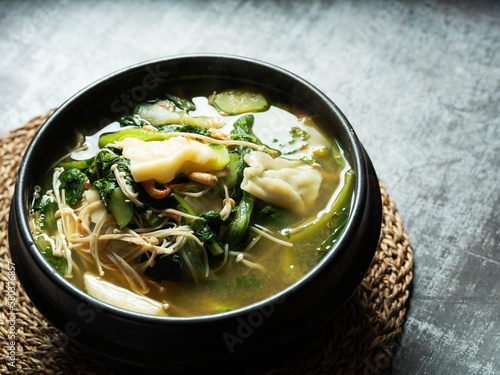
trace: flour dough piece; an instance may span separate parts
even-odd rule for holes
[[[167,183],[174,179],[179,173],[190,173],[196,171],[203,171],[220,170],[227,164],[229,160],[228,156],[207,145],[184,137],[179,136],[160,141],[151,141],[147,142],[134,138],[126,138],[121,141],[115,142],[115,146],[123,150],[123,157],[130,160],[130,168],[132,176],[136,182],[141,182],[153,179],[161,183]]]
[[[274,159],[269,155],[263,152],[257,151],[253,151],[245,155],[244,159],[248,166],[244,171],[244,178],[240,188],[245,191],[264,201],[273,205],[291,210],[303,214],[306,212],[306,207],[312,205],[318,196],[322,178],[321,173],[317,170],[297,160],[293,161],[278,157]]]

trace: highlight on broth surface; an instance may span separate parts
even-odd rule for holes
[[[32,232],[41,251],[58,272],[91,295],[115,306],[141,313],[174,316],[190,316],[212,314],[236,309],[266,298],[289,286],[309,272],[337,241],[347,222],[354,183],[354,175],[336,141],[320,130],[313,115],[292,104],[286,105],[257,90],[245,88],[234,88],[210,95],[181,98],[170,94],[136,105],[133,115],[122,116],[92,136],[80,137],[82,141],[70,154],[62,158],[35,190],[30,217]]]

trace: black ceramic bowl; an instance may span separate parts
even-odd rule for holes
[[[361,282],[374,256],[381,228],[381,202],[378,182],[373,166],[348,121],[332,101],[312,85],[288,71],[266,63],[234,56],[192,55],[162,59],[134,66],[110,75],[84,89],[66,102],[46,121],[29,146],[21,164],[10,213],[9,230],[10,251],[21,283],[35,305],[48,320],[84,349],[95,354],[100,359],[123,372],[184,373],[236,371],[240,373],[266,369],[279,363],[314,338],[318,331],[350,297]],[[356,176],[354,200],[347,227],[334,247],[305,277],[276,295],[246,307],[212,316],[188,317],[163,317],[140,314],[109,305],[94,298],[74,286],[55,271],[44,258],[36,246],[28,225],[28,211],[34,188],[50,165],[47,152],[63,145],[73,132],[72,124],[82,117],[109,120],[126,113],[138,102],[143,101],[150,91],[180,80],[187,82],[207,78],[215,83],[222,79],[261,85],[264,89],[300,99],[311,112],[317,114],[328,126],[327,130],[338,139]]]

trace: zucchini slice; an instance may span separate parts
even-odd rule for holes
[[[258,112],[267,110],[269,106],[265,97],[262,93],[253,90],[245,89],[230,89],[219,93],[215,93],[209,98],[209,102],[223,115],[234,115],[251,112]]]

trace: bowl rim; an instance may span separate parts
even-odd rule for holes
[[[41,127],[28,146],[20,164],[13,200],[17,213],[17,229],[22,240],[27,244],[27,251],[40,269],[50,280],[70,294],[76,295],[79,300],[91,306],[99,306],[100,311],[105,311],[109,314],[128,319],[139,320],[154,324],[183,324],[204,323],[235,318],[271,304],[278,304],[285,299],[287,295],[297,289],[302,288],[314,278],[318,270],[335,261],[340,255],[340,248],[354,237],[356,228],[353,224],[360,219],[363,214],[366,198],[364,194],[368,187],[367,177],[358,172],[364,170],[364,156],[363,149],[349,121],[333,101],[312,84],[294,73],[277,65],[252,58],[235,55],[223,54],[196,53],[167,56],[137,63],[115,71],[100,78],[76,92],[59,107],[54,112]],[[222,60],[227,64],[234,62],[242,63],[263,68],[284,76],[305,86],[317,97],[324,102],[335,115],[340,123],[352,148],[352,168],[357,171],[351,211],[346,227],[336,243],[320,261],[301,278],[284,289],[266,298],[230,311],[209,315],[201,315],[184,317],[151,315],[128,310],[109,304],[94,297],[74,285],[52,267],[35,244],[34,237],[29,227],[28,218],[29,197],[27,195],[29,178],[26,173],[40,138],[53,123],[57,122],[59,117],[74,106],[82,96],[87,95],[110,81],[120,79],[125,75],[155,64],[170,63],[177,61],[192,59],[217,59]]]

